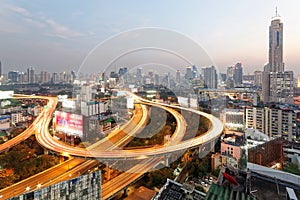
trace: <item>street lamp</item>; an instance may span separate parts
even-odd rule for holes
[[[29,191],[30,189],[30,187],[28,185],[26,188],[26,191]]]
[[[39,189],[41,188],[41,184],[39,183],[37,186],[38,190]]]

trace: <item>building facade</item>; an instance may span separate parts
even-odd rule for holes
[[[263,92],[263,100],[265,103],[272,102],[291,103],[293,98],[293,71],[285,71],[284,67],[283,58],[283,25],[276,11],[276,16],[272,19],[271,24],[269,27],[269,63],[264,67],[262,88]]]
[[[249,107],[245,109],[245,124],[246,128],[252,128],[256,129],[261,132],[264,133],[270,137],[277,138],[282,136],[290,140],[294,139],[299,136],[299,119],[298,121],[300,110],[297,108],[286,107],[282,105],[283,106],[269,107]]]
[[[207,87],[207,88],[211,88],[213,89],[217,88],[217,74],[216,70],[214,66],[210,66],[206,67],[202,67],[201,69],[202,71],[202,75],[204,82]]]

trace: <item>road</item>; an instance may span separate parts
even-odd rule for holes
[[[154,103],[150,101],[145,100],[135,95],[134,98],[142,102],[158,106],[180,109],[190,111],[207,118],[211,121],[211,127],[209,131],[205,134],[201,136],[188,140],[178,143],[185,133],[185,127],[182,119],[180,119],[179,114],[175,114],[176,119],[181,121],[177,121],[177,126],[179,131],[175,133],[175,141],[173,137],[170,145],[166,146],[160,146],[156,147],[139,149],[129,150],[112,150],[111,146],[109,151],[105,150],[82,149],[69,146],[63,143],[58,141],[51,136],[48,131],[48,125],[51,120],[51,116],[54,111],[57,102],[57,98],[53,97],[39,97],[35,96],[35,98],[43,98],[48,99],[47,109],[46,107],[32,125],[34,129],[38,129],[36,136],[39,143],[44,147],[50,150],[62,153],[65,152],[69,153],[71,155],[85,157],[96,157],[100,159],[108,159],[113,158],[118,159],[131,158],[133,159],[140,156],[147,156],[162,155],[178,151],[184,150],[188,148],[193,148],[199,145],[212,140],[216,138],[221,134],[223,129],[223,125],[220,120],[213,116],[209,114],[203,112],[177,106],[172,106],[160,103]],[[14,145],[16,141],[11,142],[6,144],[6,149]],[[17,138],[20,140],[24,140],[24,136],[21,138]]]
[[[159,157],[155,157],[141,161],[141,162],[133,167],[129,170],[125,172],[108,182],[102,185],[102,198],[103,200],[107,199],[117,193],[121,190],[126,187],[131,183],[135,181],[141,177],[144,173],[148,172],[156,166],[161,162],[162,158],[160,155]]]
[[[47,128],[51,120],[52,113],[53,113],[58,99],[51,97],[41,97],[47,99],[48,99],[47,109],[44,109],[41,115],[34,121],[33,126],[34,126],[32,131],[36,130],[36,136],[39,143],[48,149],[62,153],[66,152],[72,155],[84,157],[96,157],[102,159],[135,159],[149,156],[150,158],[146,160],[146,163],[141,163],[133,167],[132,169],[134,173],[127,172],[117,177],[116,181],[118,182],[119,188],[125,187],[131,181],[135,180],[143,174],[142,171],[146,172],[162,160],[162,155],[168,154],[173,152],[180,151],[195,147],[212,140],[218,137],[222,133],[223,127],[222,123],[216,118],[209,114],[191,109],[151,102],[136,96],[135,99],[144,104],[149,104],[173,111],[170,111],[176,119],[177,123],[177,127],[169,143],[163,146],[148,148],[129,150],[120,150],[122,149],[114,150],[118,146],[122,146],[126,142],[144,126],[141,124],[134,127],[130,127],[129,136],[121,142],[117,142],[123,137],[117,135],[121,132],[116,133],[117,139],[109,143],[113,144],[96,150],[94,148],[84,149],[71,147],[54,139],[49,133]],[[186,127],[185,121],[179,113],[173,110],[173,108],[185,110],[196,113],[209,119],[212,125],[207,133],[201,136],[185,141],[180,142],[185,133]],[[108,195],[119,189],[116,187],[107,190],[108,186],[103,185],[103,192],[108,193],[103,195]],[[145,120],[145,115],[142,115],[141,121]],[[81,161],[81,164],[84,163],[89,166],[87,162]],[[107,185],[114,185],[110,181]],[[139,117],[138,112],[142,112],[137,110],[137,118]],[[66,178],[66,172],[63,176]],[[134,131],[130,133],[133,129]]]
[[[29,187],[29,191],[38,189],[38,186],[45,187],[43,186],[49,185],[55,183],[52,181],[59,177],[59,175],[63,174],[67,171],[76,167],[80,165],[85,161],[84,159],[76,158],[77,159],[72,158],[68,160],[67,161],[46,170],[29,178],[19,182],[1,190],[0,191],[0,195],[1,193],[3,199],[5,199],[25,193],[27,191],[26,188]],[[65,179],[60,179],[63,180]]]
[[[43,110],[40,114],[28,128],[20,134],[4,143],[0,145],[0,153],[1,153],[7,150],[25,140],[35,133],[35,129],[36,130],[43,119],[42,119],[45,115],[49,116],[49,113],[53,113],[55,109],[57,102],[57,98],[53,97],[40,97],[34,96],[34,98],[44,99],[48,99],[47,107],[50,107]],[[24,96],[20,96],[17,98],[29,98],[29,96],[27,95],[22,95]]]
[[[178,143],[185,133],[185,127],[183,121],[179,122],[177,121],[178,131],[175,135],[176,140],[171,144],[167,146],[158,146],[150,148],[137,149],[131,150],[124,150],[120,149],[116,150],[102,151],[90,149],[89,150],[76,148],[61,143],[54,139],[48,132],[46,124],[45,124],[39,128],[43,129],[36,135],[38,142],[44,147],[53,151],[61,152],[67,152],[71,155],[85,157],[95,157],[101,159],[122,159],[129,158],[133,159],[140,156],[149,156],[162,155],[172,153],[178,151],[186,150],[189,148],[193,148],[210,141],[215,139],[220,136],[223,130],[223,125],[220,120],[213,116],[209,114],[203,112],[177,106],[173,106],[157,103],[147,101],[140,99],[141,101],[155,105],[178,109],[185,110],[189,111],[201,116],[205,117],[211,121],[211,126],[209,130],[204,135]],[[176,114],[175,116],[177,120],[180,120],[179,114]]]

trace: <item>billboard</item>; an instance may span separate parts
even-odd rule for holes
[[[134,97],[132,96],[128,96],[127,99],[127,108],[130,109],[134,109]]]
[[[13,98],[14,92],[15,91],[0,91],[0,99],[9,99]]]
[[[178,103],[181,105],[179,106],[188,107],[188,98],[179,96],[177,97],[178,99]]]
[[[55,124],[54,126],[56,131],[60,131],[68,134],[75,135],[82,137],[83,135],[83,116],[81,115],[63,112],[59,111],[55,111]]]

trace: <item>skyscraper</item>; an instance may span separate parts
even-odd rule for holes
[[[277,13],[277,8],[276,10],[276,15],[271,22],[271,24],[269,27],[269,62],[270,72],[282,72],[284,71],[283,54],[283,24],[280,19]]]
[[[263,96],[263,100],[265,103],[270,102],[276,102],[291,103],[293,98],[293,71],[285,71],[284,67],[283,58],[283,25],[278,14],[276,8],[276,14],[273,18],[270,25],[269,30],[269,63],[264,67],[262,88]]]
[[[239,62],[234,65],[227,68],[227,87],[232,88],[232,87],[241,86],[242,84],[243,76],[243,72],[242,63]]]
[[[181,79],[180,75],[181,77],[180,70],[177,70],[176,73],[176,83],[180,83],[180,77]]]
[[[210,66],[208,67],[204,67],[200,68],[202,69],[201,75],[202,74],[204,82],[208,89],[209,88],[217,88],[217,75],[216,70],[214,66]]]
[[[33,68],[32,67],[27,69],[28,83],[35,83],[35,72]]]
[[[262,85],[262,71],[255,71],[254,74],[254,86],[259,87],[263,86]]]
[[[188,81],[189,80],[193,79],[193,75],[192,68],[191,66],[187,66],[186,68],[186,72],[185,77]]]

